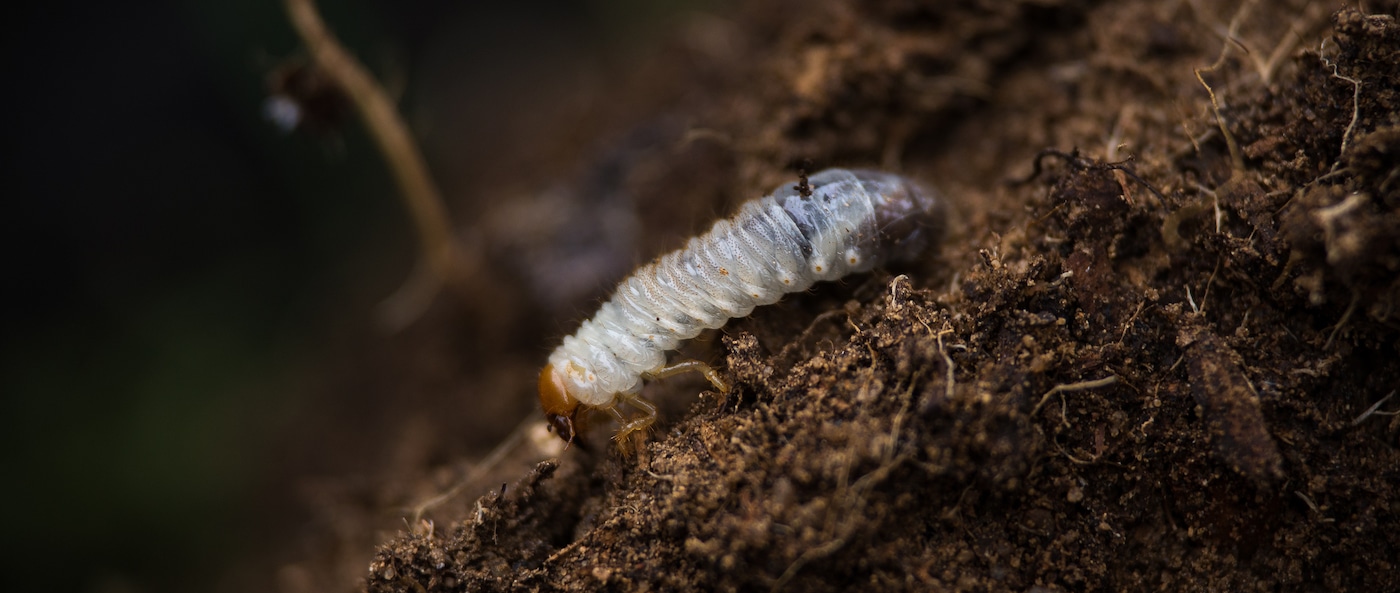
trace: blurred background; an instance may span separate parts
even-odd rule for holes
[[[413,234],[382,159],[353,114],[320,130],[288,132],[264,116],[269,80],[303,54],[278,2],[58,2],[14,6],[3,44],[6,95],[4,236],[4,318],[0,333],[0,436],[3,440],[6,581],[21,590],[70,591],[228,590],[263,583],[258,559],[304,519],[291,491],[301,476],[365,472],[353,451],[376,449],[380,435],[313,426],[328,407],[381,411],[392,390],[365,389],[336,400],[336,381],[356,381],[354,363],[389,338],[374,327],[374,307],[406,279],[417,261]],[[722,10],[718,0],[536,0],[484,2],[350,0],[320,7],[337,36],[396,94],[457,217],[472,211],[477,188],[498,186],[529,170],[535,178],[515,181],[524,192],[567,174],[563,157],[587,148],[607,118],[552,130],[560,115],[607,97],[608,73],[629,69],[696,12]],[[497,434],[462,437],[462,448],[487,446]],[[316,451],[316,443],[355,450],[342,456]],[[548,345],[529,334],[542,359]]]

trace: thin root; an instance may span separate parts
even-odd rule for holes
[[[529,429],[536,421],[533,417],[526,419],[460,480],[445,492],[421,502],[413,507],[410,525],[418,525],[422,524],[424,514],[455,497],[466,487],[478,482],[490,471],[500,464],[509,453],[523,440]]]
[[[384,157],[399,187],[401,196],[418,231],[422,258],[435,281],[411,277],[403,289],[386,303],[383,316],[390,329],[401,329],[418,316],[441,287],[469,275],[479,261],[469,257],[454,244],[448,213],[440,190],[430,175],[424,158],[388,93],[374,78],[340,43],[321,17],[313,0],[285,0],[288,17],[307,48],[313,62],[341,89],[354,105]]]
[[[1219,99],[1211,86],[1203,79],[1202,72],[1214,72],[1224,65],[1230,49],[1234,44],[1239,44],[1236,38],[1240,24],[1244,21],[1258,0],[1248,0],[1240,6],[1223,35],[1223,42],[1221,50],[1215,62],[1203,68],[1198,68],[1193,71],[1199,83],[1207,90],[1212,107],[1212,111],[1219,129],[1225,139],[1232,163],[1232,172],[1236,173],[1245,170],[1243,154],[1236,140],[1228,129],[1221,111]],[[1240,48],[1244,49],[1241,43]]]
[[[1037,178],[1043,170],[1043,160],[1047,157],[1053,156],[1063,160],[1073,168],[1081,170],[1107,170],[1120,171],[1151,192],[1160,200],[1165,201],[1165,197],[1159,190],[1136,174],[1132,169],[1126,166],[1133,160],[1132,154],[1122,160],[1113,162],[1097,162],[1081,157],[1077,148],[1068,153],[1054,148],[1048,148],[1039,152],[1033,162],[1033,170],[1028,176],[1022,179],[1008,179],[1005,183],[1010,186],[1015,187],[1027,184]]]
[[[1400,414],[1400,411],[1390,412],[1386,412],[1378,411],[1380,407],[1396,395],[1397,390],[1392,390],[1391,392],[1379,400],[1351,422],[1351,426],[1356,426],[1371,416],[1378,415],[1390,416]]]
[[[1324,345],[1324,350],[1330,350],[1335,339],[1346,324],[1357,307],[1360,299],[1359,293],[1353,292],[1351,302],[1329,335],[1328,339]]]
[[[1319,56],[1323,63],[1331,68],[1333,77],[1349,82],[1353,85],[1353,113],[1349,124],[1344,133],[1342,140],[1338,158],[1334,163],[1331,169],[1332,173],[1337,171],[1347,151],[1350,139],[1356,127],[1359,115],[1359,101],[1362,84],[1360,80],[1348,76],[1340,75],[1337,64],[1326,58],[1323,54],[1327,40],[1325,38],[1319,48]]]
[[[1056,394],[1060,394],[1071,392],[1082,391],[1102,387],[1116,383],[1119,379],[1117,375],[1110,375],[1106,377],[1094,380],[1065,384],[1056,385],[1044,394],[1040,400],[1032,410],[1031,415],[1037,414],[1050,397]],[[1068,427],[1068,420],[1062,417],[1062,422]]]

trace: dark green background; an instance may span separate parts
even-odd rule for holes
[[[5,93],[3,248],[3,325],[0,329],[0,434],[3,439],[6,589],[61,591],[229,590],[230,560],[247,558],[297,521],[266,494],[287,479],[265,470],[304,407],[305,370],[323,362],[329,341],[365,332],[375,304],[398,286],[414,263],[412,235],[382,163],[356,121],[338,141],[282,133],[261,118],[265,73],[298,47],[278,2],[26,3],[12,10],[3,43]],[[541,69],[563,68],[580,55],[625,54],[655,41],[654,24],[696,4],[612,0],[474,3],[421,1],[326,3],[326,16],[339,36],[375,70],[389,64],[408,80],[404,109],[411,114],[423,82],[414,76],[427,45],[455,38],[454,68],[483,95],[483,106],[530,83],[510,75],[522,59]],[[484,122],[513,114],[477,113]]]

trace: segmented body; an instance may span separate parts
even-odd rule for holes
[[[716,222],[709,231],[690,240],[684,248],[667,254],[634,272],[581,328],[553,352],[541,380],[541,398],[549,415],[557,415],[546,395],[546,381],[573,405],[611,409],[636,395],[644,378],[666,368],[666,352],[707,328],[718,328],[732,318],[747,316],[756,306],[773,303],[787,293],[804,290],[818,282],[869,270],[884,261],[914,257],[941,234],[944,216],[942,199],[904,177],[878,171],[830,169],[812,176],[804,187],[785,186],[767,197],[745,203],[734,216]]]

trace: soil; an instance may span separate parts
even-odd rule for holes
[[[284,590],[452,591],[1235,590],[1400,591],[1400,243],[1400,5],[1365,1],[1360,8],[1290,0],[1245,3],[872,0],[762,3],[684,34],[607,98],[614,148],[593,155],[561,193],[481,209],[478,246],[500,256],[471,303],[497,303],[489,317],[440,305],[394,344],[401,382],[357,389],[444,393],[398,401],[403,407],[455,398],[456,405],[384,415],[382,432],[403,435],[368,478],[328,478],[307,497],[321,510],[278,575]],[[632,256],[675,248],[709,216],[826,166],[874,166],[899,171],[940,188],[954,209],[946,240],[923,261],[795,294],[688,346],[683,355],[716,362],[735,389],[722,397],[694,378],[654,381],[644,393],[663,407],[662,422],[639,451],[619,452],[599,425],[566,451],[527,409],[548,342],[570,331],[605,284],[628,272]],[[530,419],[488,454],[521,413]],[[456,448],[424,442],[452,434]]]

